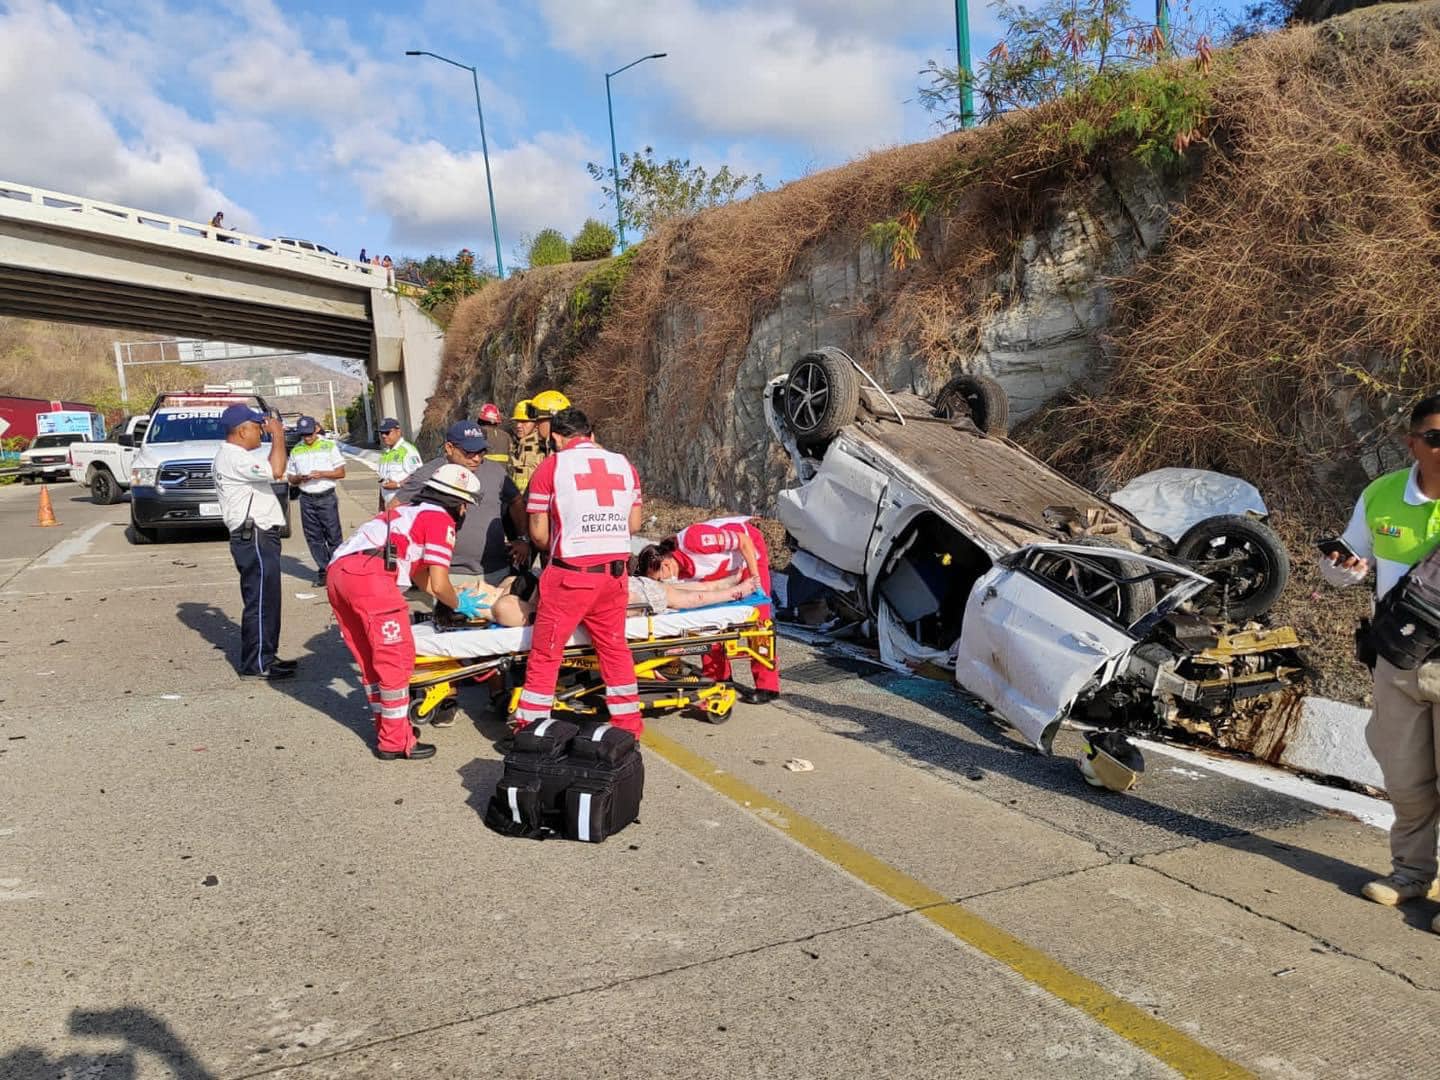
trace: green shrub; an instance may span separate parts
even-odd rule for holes
[[[575,262],[590,261],[611,257],[618,239],[616,231],[607,225],[593,218],[588,218],[570,245],[570,257]]]
[[[570,246],[561,232],[552,228],[542,230],[533,237],[529,245],[527,256],[528,266],[533,267],[561,264],[571,261]]]

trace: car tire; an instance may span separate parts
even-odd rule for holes
[[[849,357],[836,347],[826,347],[804,355],[793,365],[782,393],[781,410],[784,421],[801,447],[821,446],[831,440],[847,425],[854,421],[859,409],[860,377]]]
[[[1198,572],[1215,580],[1216,585],[1199,596],[1198,605],[1203,612],[1235,620],[1251,619],[1267,612],[1281,595],[1291,575],[1288,551],[1276,533],[1261,520],[1243,515],[1218,515],[1200,521],[1184,533],[1176,545],[1175,555]],[[1207,564],[1243,555],[1239,574],[1228,568],[1207,569]],[[1235,592],[1227,592],[1227,586],[1238,577]]]
[[[26,475],[21,478],[24,485],[32,485],[36,482],[36,478],[32,475]]]
[[[1005,436],[1008,432],[1008,397],[999,383],[988,376],[976,374],[960,374],[947,382],[935,399],[935,411],[938,416],[951,419],[969,417],[978,429],[988,435]]]
[[[138,526],[133,520],[126,531],[126,540],[133,545],[144,545],[156,543],[158,539],[158,530]]]
[[[1117,583],[1119,591],[1117,609],[1117,620],[1127,627],[1132,625],[1157,605],[1157,592],[1154,580],[1147,579],[1124,584]],[[1117,559],[1112,562],[1126,578],[1137,578],[1147,574],[1148,569],[1143,563]],[[1113,550],[1130,550],[1118,542],[1101,537],[1082,537],[1076,542],[1079,546],[1101,548]]]
[[[97,505],[111,505],[119,500],[119,485],[107,468],[98,467],[91,470],[90,481],[90,489],[92,502]]]

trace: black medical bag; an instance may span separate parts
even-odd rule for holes
[[[485,812],[485,825],[505,835],[542,839],[552,834],[597,844],[637,819],[643,795],[644,775],[643,760],[632,735],[607,725],[589,725],[574,735],[560,754],[520,749],[522,732],[517,733],[517,748],[504,758],[504,770]],[[582,740],[589,744],[578,754],[575,748]],[[576,725],[561,721],[573,734]]]
[[[1414,670],[1440,652],[1440,549],[1435,550],[1408,570],[1377,604],[1371,623],[1370,633],[1375,650],[1392,665],[1403,670]]]

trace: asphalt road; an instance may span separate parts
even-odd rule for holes
[[[261,686],[233,674],[240,596],[223,536],[132,548],[123,537],[127,506],[95,507],[71,484],[52,488],[60,528],[34,528],[36,488],[0,487],[0,1008],[0,1077],[709,1076],[1147,1077],[1184,1074],[1372,1078],[1432,1075],[1440,1016],[1440,938],[1424,929],[1440,905],[1382,909],[1353,895],[1387,861],[1383,833],[1276,794],[1154,756],[1143,787],[1124,797],[1090,791],[1074,769],[1075,737],[1063,734],[1054,759],[1037,756],[943,685],[882,673],[786,642],[783,699],[714,727],[677,716],[653,720],[643,820],[601,846],[500,839],[478,817],[500,768],[493,741],[503,730],[477,687],[462,692],[462,722],[432,735],[441,752],[429,762],[380,762],[371,755],[368,710],[299,536],[287,541],[283,653],[303,659],[296,681]],[[342,502],[347,528],[366,517],[374,480],[357,467]],[[809,773],[784,770],[791,757],[814,763]]]

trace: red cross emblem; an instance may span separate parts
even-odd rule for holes
[[[626,480],[623,475],[609,472],[606,468],[604,458],[590,459],[589,473],[578,474],[575,479],[575,487],[579,490],[594,491],[598,505],[611,508],[616,505],[614,497],[615,493],[626,489]]]

